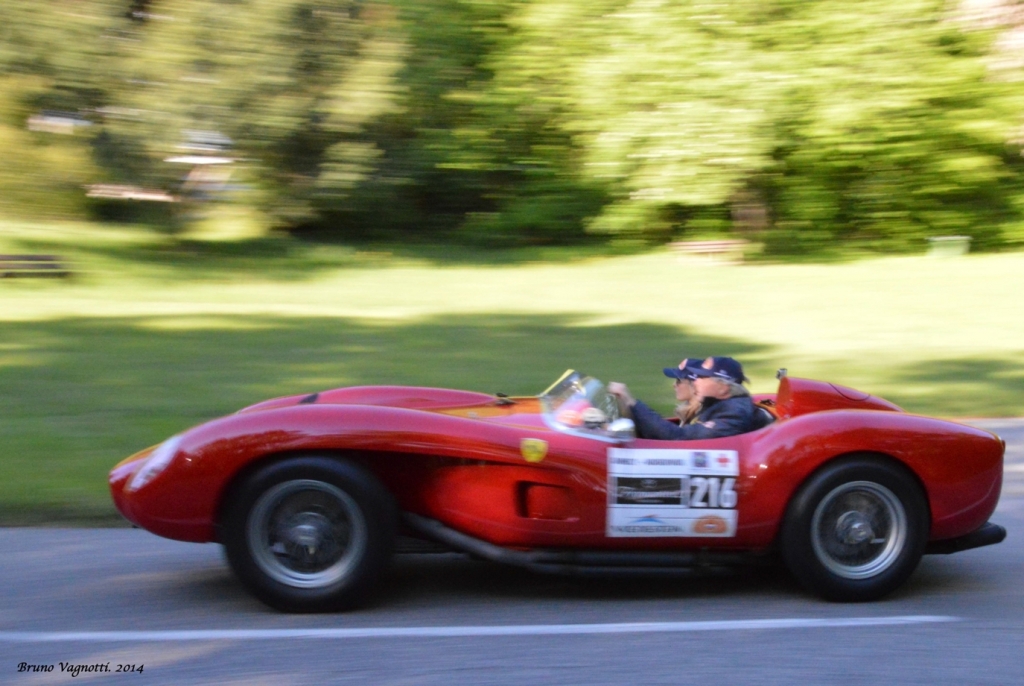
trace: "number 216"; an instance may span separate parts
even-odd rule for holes
[[[736,478],[702,477],[690,477],[691,490],[690,507],[697,508],[734,508],[737,503],[737,495],[734,489]]]

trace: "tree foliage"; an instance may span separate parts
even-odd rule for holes
[[[627,236],[654,240],[735,232],[754,235],[774,252],[807,252],[850,241],[880,249],[915,249],[930,235],[969,234],[979,245],[996,246],[1014,240],[1022,223],[1021,101],[1013,72],[991,68],[994,43],[1005,26],[963,24],[951,5],[937,0],[731,0],[390,0],[81,0],[75,4],[13,0],[0,6],[0,87],[23,118],[42,108],[88,112],[95,124],[88,133],[96,176],[175,189],[185,170],[169,160],[190,150],[197,138],[217,136],[236,163],[240,202],[260,206],[279,226],[331,235],[431,236],[493,244],[578,241],[590,236]]]

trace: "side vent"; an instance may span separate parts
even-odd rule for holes
[[[531,519],[560,520],[569,520],[578,518],[578,509],[570,489],[562,486],[530,482],[518,482],[517,487],[518,494],[517,504],[520,516]]]

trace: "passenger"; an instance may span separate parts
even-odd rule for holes
[[[697,393],[690,372],[701,366],[702,360],[694,358],[686,358],[675,368],[664,368],[664,374],[674,380],[674,389],[677,402],[675,413],[680,420],[680,425],[685,425],[693,422],[701,408],[701,399]]]
[[[608,383],[608,392],[613,395],[627,408],[635,423],[638,437],[665,440],[693,440],[731,436],[754,430],[761,424],[756,417],[756,408],[748,392],[741,384],[747,380],[739,362],[730,357],[709,357],[699,366],[689,366],[686,360],[677,368],[666,368],[663,373],[677,380],[676,389],[677,398],[683,402],[684,390],[680,390],[680,381],[691,380],[699,402],[699,408],[693,418],[678,425],[663,418],[650,407],[632,397],[625,385],[617,382]]]

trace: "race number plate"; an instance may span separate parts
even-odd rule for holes
[[[737,497],[735,486],[739,471],[738,452],[728,450],[674,450],[610,448],[608,452],[608,482],[607,537],[735,537],[737,521]]]

